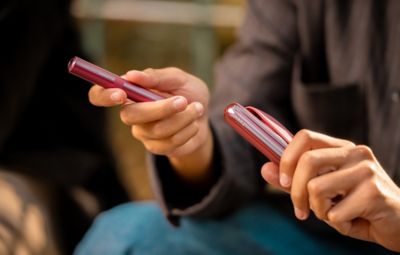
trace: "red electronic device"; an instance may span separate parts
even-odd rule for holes
[[[155,93],[136,84],[130,82],[124,79],[119,76],[93,64],[78,57],[73,57],[68,64],[68,69],[71,74],[73,74],[94,84],[97,84],[105,88],[119,88],[123,90],[127,93],[128,98],[136,102],[144,102],[155,101],[160,100],[165,98]]]
[[[225,108],[224,115],[225,119],[237,132],[254,146],[262,153],[273,162],[279,165],[280,159],[286,147],[292,140],[293,136],[285,127],[272,117],[264,112],[256,108],[250,106],[246,107],[243,106],[238,103],[232,103]]]

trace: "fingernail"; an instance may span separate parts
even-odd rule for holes
[[[174,108],[178,110],[184,107],[186,104],[187,103],[185,98],[181,97],[177,97],[173,102],[173,104]]]
[[[122,96],[119,92],[115,92],[110,95],[112,96],[110,96],[112,101],[116,102],[120,102],[122,100]]]
[[[200,117],[203,113],[204,111],[204,108],[202,104],[198,102],[194,103],[194,106]]]
[[[301,220],[305,220],[307,216],[305,212],[295,207],[295,209],[294,207],[296,217]]]
[[[290,177],[286,174],[285,173],[281,173],[280,176],[280,182],[281,186],[285,187],[289,187],[291,185],[291,181]]]

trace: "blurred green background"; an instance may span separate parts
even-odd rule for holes
[[[118,74],[122,74],[131,69],[160,68],[170,66],[178,67],[202,78],[212,89],[214,64],[220,55],[234,42],[236,30],[242,19],[243,15],[244,0],[157,0],[75,0],[72,11],[77,20],[81,30],[82,42],[86,51],[94,62]],[[146,169],[145,151],[142,145],[131,136],[129,127],[124,126],[119,119],[119,108],[111,108],[108,115],[109,119],[110,140],[116,155],[120,176],[134,200],[144,200],[153,198]]]

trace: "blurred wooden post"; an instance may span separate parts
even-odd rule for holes
[[[105,59],[105,26],[104,21],[106,20],[95,18],[90,18],[82,17],[86,20],[80,20],[81,39],[84,51],[84,52],[88,53],[89,57],[93,59],[94,62],[100,65],[105,65]],[[105,0],[80,0],[75,2],[75,8],[81,10],[91,10],[92,12],[96,12],[100,10],[103,5]]]
[[[72,10],[74,15],[84,21],[82,24],[83,43],[86,50],[98,62],[104,62],[105,48],[105,31],[104,21],[115,20],[134,22],[140,22],[159,23],[175,25],[188,25],[193,27],[192,40],[192,54],[193,72],[205,80],[208,84],[212,84],[213,76],[213,66],[217,53],[218,41],[215,34],[215,28],[220,27],[235,27],[240,23],[242,16],[242,6],[231,4],[218,4],[216,0],[198,0],[176,1],[146,0],[76,0]]]
[[[215,32],[215,28],[209,23],[200,23],[193,26],[192,39],[192,59],[193,71],[195,75],[203,79],[209,87],[212,87],[214,82],[214,62],[216,58],[217,54],[218,42],[216,38]],[[211,6],[210,5],[215,3],[215,0],[192,0],[196,3],[207,5]],[[211,13],[206,13],[209,17],[211,21]]]

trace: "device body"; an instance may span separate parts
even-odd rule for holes
[[[128,81],[115,74],[112,73],[100,67],[78,57],[73,57],[68,64],[68,69],[71,74],[73,74],[94,84],[97,84],[105,88],[119,88],[123,90],[127,93],[128,98],[136,102],[144,102],[155,101],[160,100],[165,98],[156,93]]]
[[[293,136],[286,128],[272,117],[264,112],[251,106],[245,107],[237,103],[231,103],[225,108],[224,115],[225,120],[229,124],[243,137],[274,163],[279,164],[283,152],[291,141]]]

